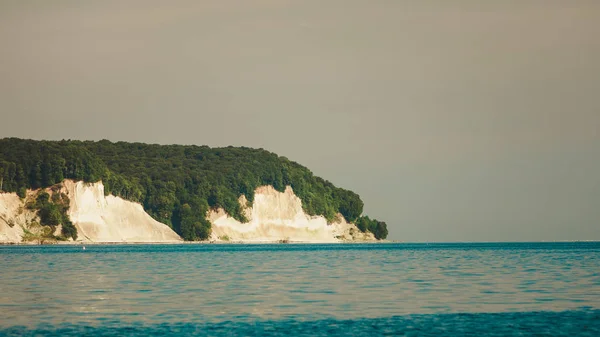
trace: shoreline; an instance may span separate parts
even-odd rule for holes
[[[321,244],[325,245],[332,244],[390,244],[423,245],[450,245],[454,244],[458,245],[463,244],[523,244],[534,243],[538,244],[575,243],[600,243],[600,240],[571,240],[549,241],[516,241],[504,242],[500,241],[496,242],[483,241],[479,242],[407,242],[391,240],[381,240],[379,241],[350,241],[328,242],[304,241],[291,241],[287,242],[275,241],[192,241],[170,242],[80,242],[64,241],[40,243],[26,243],[0,242],[0,246],[49,246],[53,245],[68,246],[84,246],[88,245],[92,246],[109,245],[289,245],[300,244],[304,245],[311,244]]]
[[[285,245],[292,244],[364,244],[375,243],[379,244],[388,243],[400,243],[402,242],[382,241],[351,241],[329,242],[297,241],[282,242],[278,241],[192,241],[170,242],[71,242],[60,241],[56,242],[34,243],[24,243],[0,242],[0,246],[49,246],[53,245],[70,246],[101,245],[207,245],[244,244],[248,245],[253,244]]]

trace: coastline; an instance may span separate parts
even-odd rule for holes
[[[530,243],[541,244],[580,243],[600,243],[600,240],[562,240],[550,241],[546,240],[534,241],[497,241],[449,242],[409,242],[393,240],[355,241],[322,242],[316,241],[296,241],[282,242],[278,240],[274,241],[195,241],[163,242],[159,241],[153,242],[136,241],[128,242],[104,242],[58,241],[41,243],[27,242],[22,242],[18,243],[12,242],[0,242],[0,246],[48,246],[52,245],[73,246],[84,246],[88,245],[92,246],[109,245],[286,245],[331,244],[335,245],[354,244],[393,244],[416,245],[450,245],[473,244],[526,244]]]
[[[371,244],[402,243],[398,242],[383,240],[379,240],[377,241],[348,241],[328,242],[306,241],[291,241],[287,242],[273,241],[192,241],[170,242],[99,242],[85,242],[61,241],[40,243],[26,242],[17,243],[9,242],[0,242],[0,246],[46,246],[55,245],[74,246],[97,245],[225,245],[229,244],[238,245],[260,245],[264,244],[275,245],[300,244]]]

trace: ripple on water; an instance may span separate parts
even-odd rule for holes
[[[119,331],[119,325],[150,331],[165,329],[200,329],[199,322],[216,331],[228,324],[257,324],[265,329],[301,326],[305,329],[330,329],[332,323],[335,327],[374,324],[382,330],[384,324],[397,324],[396,331],[450,317],[456,320],[464,316],[442,316],[438,314],[538,312],[567,312],[563,318],[585,321],[593,311],[576,314],[581,307],[600,309],[600,243],[528,244],[523,244],[452,244],[268,245],[137,245],[88,246],[86,251],[70,246],[0,246],[0,328],[33,331],[43,324],[51,329],[93,329],[100,322]],[[488,316],[469,317],[463,323],[478,322]],[[518,316],[499,316],[518,324]],[[533,313],[528,324],[535,321]]]
[[[101,319],[96,326],[83,324],[41,325],[35,328],[29,328],[16,326],[0,330],[0,336],[109,336],[239,336],[407,336],[463,336],[467,335],[510,336],[535,335],[540,336],[600,336],[600,310],[579,310],[560,312],[531,312],[480,314],[451,314],[398,316],[382,318],[347,320],[337,320],[331,319],[311,321],[292,319],[269,321],[260,320],[247,323],[247,316],[236,317],[238,319],[214,323],[179,323],[167,322],[158,324],[128,323],[113,319]],[[164,315],[165,320],[171,318]]]

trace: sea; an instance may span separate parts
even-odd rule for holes
[[[0,336],[600,336],[600,242],[562,242],[558,243],[482,243],[416,244],[394,243],[370,244],[189,244],[167,245],[87,245],[84,250],[82,245],[0,246]]]

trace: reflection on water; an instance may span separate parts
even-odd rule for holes
[[[85,251],[78,246],[0,246],[0,327],[38,327],[41,323],[56,326],[75,323],[94,327],[111,322],[122,324],[217,324],[229,321],[244,323],[291,320],[296,321],[379,319],[417,314],[498,313],[545,311],[586,310],[597,318],[600,307],[600,243],[571,243],[535,244],[445,244],[423,245],[390,244],[324,245],[148,245],[87,246]]]

